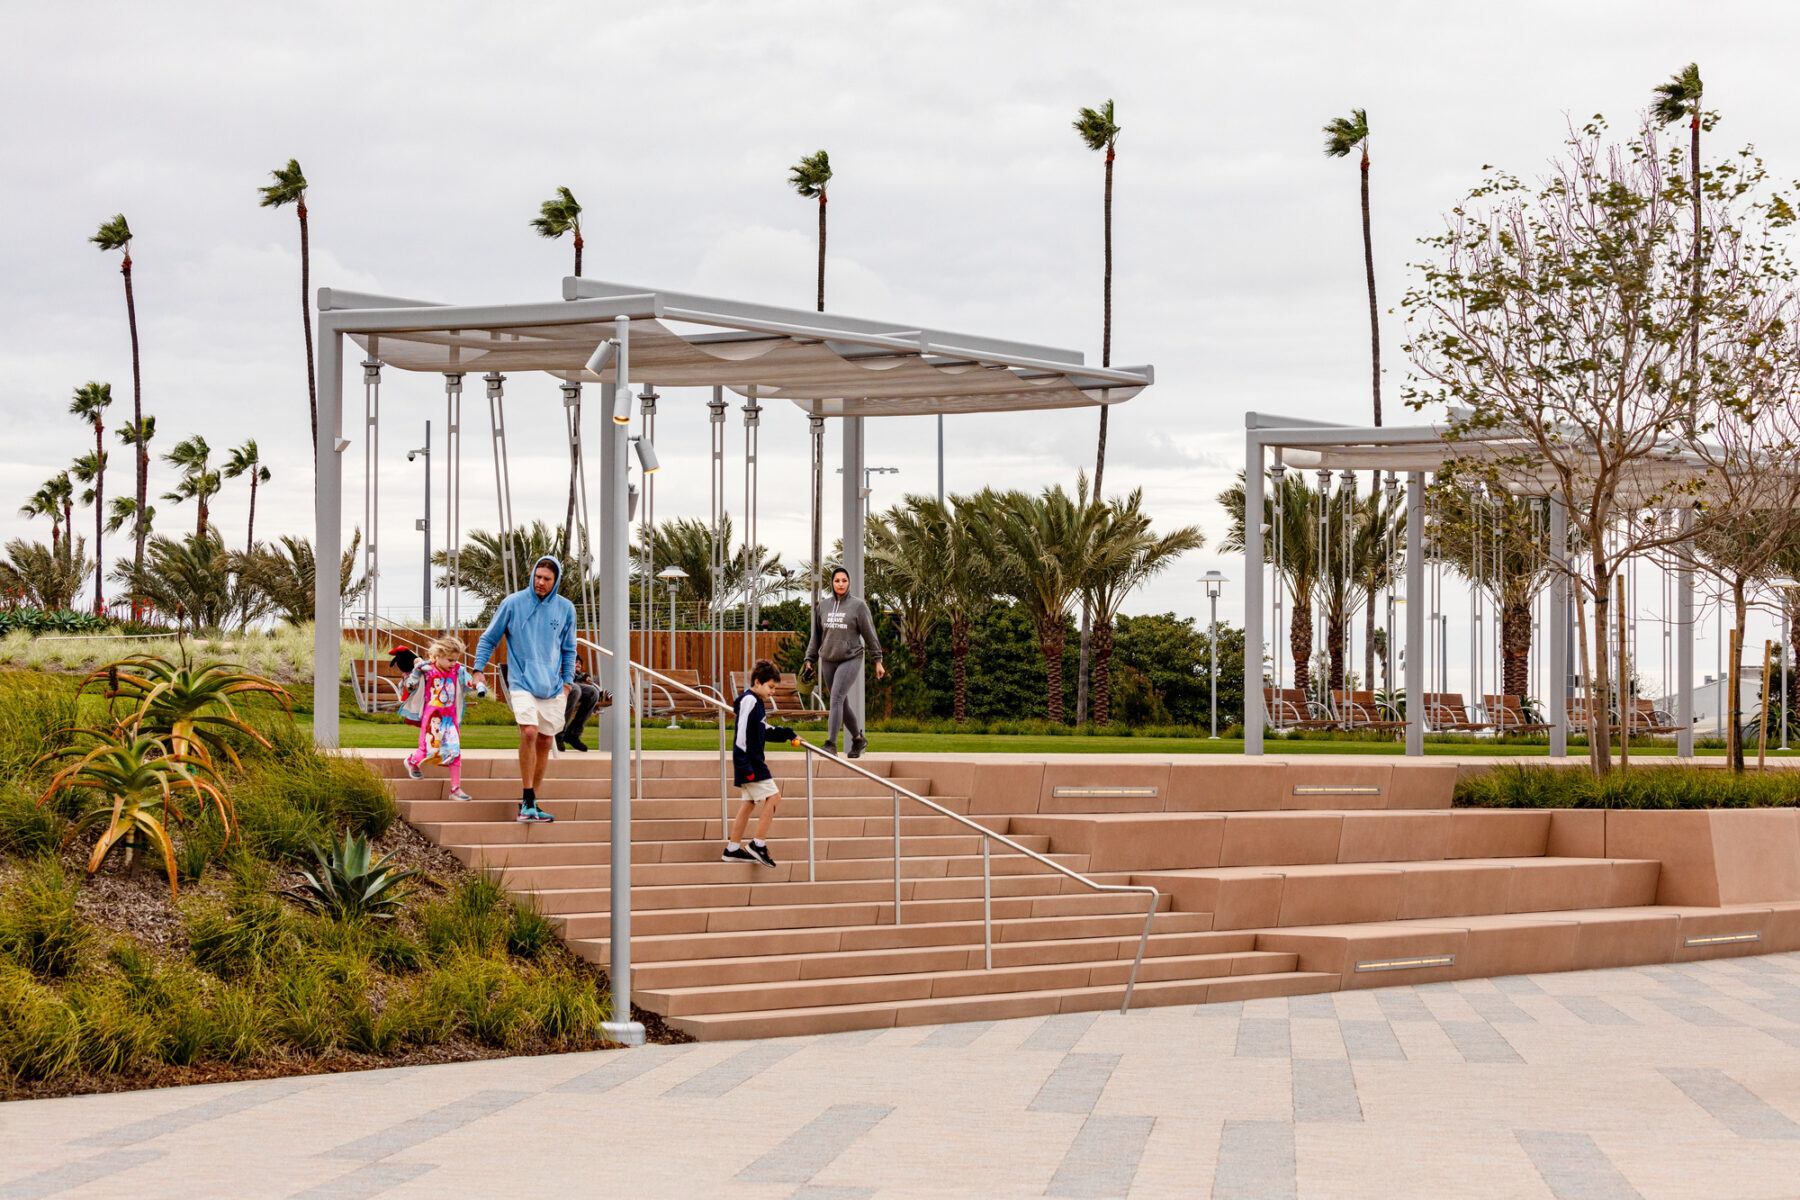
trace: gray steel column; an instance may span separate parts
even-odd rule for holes
[[[849,594],[866,600],[864,589],[864,544],[865,526],[861,493],[865,476],[864,418],[848,417],[843,419],[842,511],[844,555],[843,565],[849,575]],[[868,670],[860,672],[847,701],[861,724],[865,713],[865,693]]]
[[[1262,692],[1264,545],[1261,529],[1264,512],[1263,446],[1253,430],[1246,435],[1245,511],[1244,651],[1243,664],[1245,755],[1263,755],[1264,712]]]
[[[1553,496],[1550,501],[1550,552],[1553,563],[1550,606],[1552,616],[1549,655],[1550,694],[1546,701],[1550,708],[1550,757],[1565,757],[1568,751],[1568,634],[1569,580],[1567,574],[1567,511],[1561,499]]]
[[[1675,718],[1679,728],[1676,739],[1678,757],[1692,757],[1694,753],[1693,669],[1694,647],[1694,571],[1685,561],[1685,555],[1692,552],[1692,540],[1684,542],[1684,561],[1677,573],[1676,604],[1676,670],[1677,682]],[[1682,510],[1683,531],[1691,531],[1693,519],[1692,510]]]
[[[336,565],[341,557],[343,347],[341,334],[321,320],[318,335],[318,438],[315,460],[315,557],[317,561]],[[332,749],[339,745],[339,697],[342,633],[339,595],[334,587],[316,585],[313,700],[315,744]],[[336,571],[324,572],[328,583]]]
[[[1424,701],[1425,688],[1426,646],[1424,624],[1426,615],[1424,534],[1423,473],[1414,471],[1407,475],[1406,566],[1405,688],[1407,699],[1407,722],[1405,736],[1405,753],[1410,756],[1423,756],[1426,708]]]
[[[601,1025],[607,1038],[631,1047],[645,1043],[644,1027],[631,1019],[631,707],[626,698],[632,695],[630,655],[628,452],[629,426],[613,420],[615,415],[629,415],[629,319],[622,316],[615,321],[615,383],[603,393],[605,411],[603,489],[611,511],[603,511],[604,537],[602,564],[605,632],[604,642],[613,653],[607,661],[608,687],[615,699],[607,713],[610,753],[610,944],[609,969],[613,1019]]]

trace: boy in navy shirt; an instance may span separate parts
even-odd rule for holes
[[[726,862],[757,862],[770,868],[776,865],[765,843],[780,796],[764,756],[765,742],[771,738],[796,745],[800,742],[794,730],[765,724],[766,704],[780,678],[779,670],[768,660],[758,660],[751,671],[750,687],[735,700],[736,727],[733,745],[734,780],[743,796],[730,828],[728,843],[720,859]],[[760,807],[756,838],[747,845],[742,844],[752,810]]]

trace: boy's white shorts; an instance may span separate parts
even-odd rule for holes
[[[562,693],[550,698],[536,697],[523,690],[512,690],[509,694],[510,705],[517,725],[525,727],[535,726],[542,734],[553,735],[561,731],[565,722],[565,697]]]
[[[778,794],[778,786],[773,779],[755,780],[740,786],[743,798],[754,805],[758,805],[769,798]]]

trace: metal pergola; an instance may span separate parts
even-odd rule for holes
[[[322,565],[315,601],[314,736],[320,746],[337,746],[342,614],[332,579],[342,548],[343,454],[354,442],[344,436],[345,338],[363,351],[365,488],[365,563],[373,580],[379,564],[379,495],[373,477],[379,454],[381,373],[387,367],[443,376],[448,417],[445,453],[454,584],[461,489],[461,396],[464,377],[474,373],[486,386],[508,588],[524,586],[523,568],[509,561],[512,519],[504,418],[506,372],[544,372],[558,379],[572,458],[580,475],[581,555],[586,558],[585,443],[582,438],[581,389],[588,382],[601,387],[599,584],[593,626],[609,651],[630,647],[630,385],[646,384],[641,410],[652,433],[657,387],[710,388],[716,541],[723,488],[725,390],[745,397],[747,544],[754,545],[756,433],[764,400],[789,400],[809,418],[815,493],[821,486],[823,423],[837,417],[842,425],[844,562],[857,595],[864,586],[862,496],[866,417],[1038,411],[1125,402],[1154,381],[1152,367],[1088,367],[1079,351],[874,320],[569,277],[558,301],[465,306],[325,289],[318,291],[318,426],[315,561]],[[630,912],[631,705],[615,702],[604,725],[611,766],[611,974],[615,1018],[605,1032],[625,1045],[642,1042],[643,1028],[629,1020]],[[631,695],[630,664],[622,651],[599,663],[598,679],[616,698]]]
[[[1405,577],[1404,688],[1410,698],[1422,698],[1426,690],[1424,507],[1425,478],[1451,462],[1509,462],[1509,484],[1522,493],[1549,496],[1549,544],[1552,559],[1566,560],[1568,514],[1552,492],[1548,471],[1535,481],[1515,465],[1529,454],[1523,441],[1500,432],[1451,439],[1448,427],[1437,425],[1357,427],[1247,411],[1245,477],[1245,754],[1263,755],[1266,722],[1259,667],[1264,647],[1265,549],[1258,528],[1265,505],[1265,476],[1271,452],[1277,467],[1326,471],[1381,471],[1405,477],[1406,507]],[[1573,694],[1568,641],[1561,626],[1570,607],[1569,580],[1561,569],[1551,575],[1550,609],[1560,624],[1549,640],[1550,754],[1559,758],[1567,753],[1569,699]],[[1686,758],[1693,755],[1694,572],[1685,566],[1676,571],[1677,754]],[[1670,480],[1704,475],[1705,467],[1673,446],[1666,453],[1648,461],[1629,485],[1649,497]],[[1417,699],[1406,707],[1405,754],[1423,755],[1427,705]]]

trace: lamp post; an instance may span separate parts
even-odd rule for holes
[[[421,626],[429,627],[431,617],[431,528],[430,524],[431,482],[431,424],[429,420],[425,423],[425,442],[423,446],[407,452],[407,460],[411,462],[423,455],[425,462],[424,489],[424,516],[415,522],[415,528],[423,533],[424,550],[423,595]]]
[[[658,577],[668,581],[670,605],[669,647],[670,651],[669,667],[672,672],[676,667],[676,622],[677,616],[676,597],[681,581],[689,576],[679,565],[672,565],[658,573]]]
[[[862,515],[865,526],[868,519],[870,508],[870,499],[872,495],[872,476],[876,474],[898,474],[901,469],[890,467],[863,467],[865,482],[860,494],[862,502]],[[838,468],[836,473],[843,474],[843,468]]]
[[[1209,740],[1218,740],[1217,725],[1217,668],[1218,664],[1217,627],[1217,602],[1223,586],[1229,580],[1217,569],[1207,571],[1201,580],[1205,585],[1210,605],[1210,626],[1209,630],[1211,699],[1210,700],[1211,736]]]

